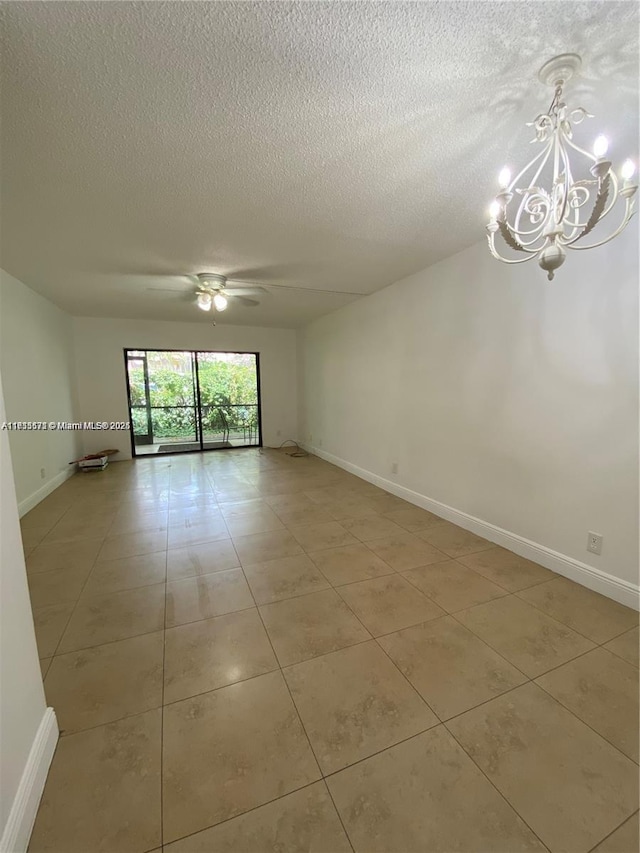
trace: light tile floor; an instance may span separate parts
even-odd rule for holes
[[[112,464],[105,472],[74,476],[21,520],[45,691],[62,731],[30,843],[30,853],[304,853],[483,853],[549,850],[560,853],[635,853],[638,849],[638,614],[313,457],[294,459],[279,451],[237,450]]]

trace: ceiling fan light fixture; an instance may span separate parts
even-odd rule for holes
[[[213,303],[217,311],[221,312],[227,308],[228,302],[227,298],[221,293],[216,293],[213,297]]]
[[[197,295],[197,304],[199,308],[205,311],[210,311],[212,304],[212,299],[211,294],[204,292],[199,292]]]

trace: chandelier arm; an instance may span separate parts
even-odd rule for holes
[[[594,163],[598,162],[598,158],[592,153],[584,149],[579,146],[570,138],[566,137],[567,144],[577,152],[581,154]]]
[[[503,224],[513,240],[518,243],[520,250],[534,253],[538,252],[544,243],[545,238],[541,232],[540,234],[540,229],[536,229],[535,236],[528,240],[521,240],[522,234],[532,234],[535,232],[515,232],[511,225],[505,221],[501,224]],[[532,246],[539,241],[543,241],[543,244],[538,248],[530,249],[526,247]],[[500,231],[506,243],[510,246],[510,241],[505,236],[501,227]]]
[[[610,186],[611,191],[607,190],[607,194],[609,198],[609,202],[603,210],[599,218],[599,221],[605,218],[616,204],[619,197],[619,184],[618,179],[614,171],[610,169],[606,176],[602,179],[602,183],[604,186],[605,180]]]
[[[619,188],[618,181],[618,177],[612,168],[607,173],[613,185],[613,192],[611,195],[611,200],[608,206],[601,216],[605,217],[612,208],[618,199],[618,192]],[[598,163],[598,158],[581,148],[569,139],[567,141],[571,147],[580,154],[583,154],[595,163]]]
[[[573,207],[569,206],[569,210],[567,213],[566,208],[569,201],[570,190],[576,186],[574,182],[569,154],[564,144],[561,150],[565,176],[565,199],[563,211],[563,215],[559,221],[563,223],[570,229],[570,237],[576,236],[577,237],[581,229],[585,227],[580,221],[579,206]],[[563,134],[568,144],[571,140]],[[560,240],[564,242],[563,239],[564,235],[559,235]]]
[[[550,155],[553,142],[553,139],[550,139],[545,147],[527,163],[521,171],[511,181],[508,187],[509,192],[514,189],[516,184],[520,179],[531,167],[535,165],[537,161],[546,155],[545,161],[541,165],[538,171],[534,177],[534,180],[530,182],[530,186],[536,180],[545,164],[548,157]]]
[[[616,174],[611,168],[608,173],[607,173],[613,185],[613,191],[610,197],[610,202],[601,215],[600,219],[604,218],[611,210],[614,207],[619,195],[619,183]],[[570,140],[567,141],[571,148],[584,155],[595,163],[598,162],[596,156],[581,148]]]
[[[591,214],[585,226],[579,234],[570,241],[573,242],[578,240],[590,233],[593,229],[602,219],[606,212],[611,209],[611,205],[607,210],[606,205],[609,192],[610,180],[608,173],[599,183],[598,191],[595,199]]]
[[[523,251],[534,254],[538,252],[542,246],[536,249],[526,248],[532,245],[538,240],[545,239],[539,232],[535,237],[528,241],[521,240],[521,233],[515,232],[511,225],[505,220],[499,220],[498,224],[500,232],[505,242],[513,248],[519,251]],[[534,233],[532,232],[521,232],[524,233]]]
[[[535,185],[551,154],[553,143],[552,138],[544,149],[525,166],[511,183],[509,187],[509,192],[513,189],[518,180],[536,164],[538,160],[542,160],[535,174],[528,184],[529,188]],[[528,194],[526,190],[522,190],[522,200],[519,205],[516,214],[513,227],[515,231],[520,231],[520,220],[527,202]],[[543,222],[538,230],[540,230],[545,226]],[[532,231],[523,233],[534,233]]]
[[[627,207],[625,211],[625,215],[621,223],[618,227],[612,234],[598,242],[588,245],[582,245],[566,244],[566,248],[574,250],[584,250],[599,247],[609,242],[619,235],[626,227],[636,212],[629,203],[627,200]]]
[[[513,236],[518,238],[523,245],[529,245],[542,236],[542,232],[548,218],[548,211],[541,223],[528,230],[524,230],[516,226],[516,222],[512,225],[505,219],[505,223]],[[525,211],[529,201],[537,195],[534,193],[525,192],[524,207]],[[534,235],[531,240],[525,241],[521,239],[524,236],[529,236]],[[550,208],[550,201],[545,198],[544,200],[548,209]]]
[[[602,181],[592,211],[591,216],[578,235],[565,238],[560,237],[562,244],[570,248],[583,248],[581,247],[574,247],[573,244],[592,231],[598,223],[602,221],[607,214],[611,211],[619,196],[617,178],[614,172],[610,171]],[[633,199],[627,199],[623,221],[626,225],[630,217],[629,211],[633,204]],[[606,203],[608,196],[610,182],[613,186],[612,199],[608,205]],[[614,236],[621,232],[619,228],[611,237],[603,239],[605,243]],[[602,200],[602,209],[599,213],[599,205]],[[601,245],[604,243],[598,243],[597,245]]]
[[[562,206],[560,214],[557,218],[558,224],[565,222],[567,219],[567,207],[569,203],[569,199],[570,189],[573,184],[569,155],[564,143],[569,141],[561,127],[558,132],[558,148],[560,157],[564,170],[564,188]],[[571,225],[570,220],[566,223]]]
[[[509,259],[502,256],[495,248],[494,235],[487,235],[490,252],[494,258],[508,264],[519,264],[527,262],[533,259],[536,255],[531,254],[524,258],[516,259]]]

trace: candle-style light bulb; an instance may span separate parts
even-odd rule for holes
[[[489,208],[489,213],[492,220],[496,220],[500,212],[501,207],[498,201],[494,200],[491,204]]]
[[[630,181],[633,176],[635,172],[635,164],[631,159],[627,159],[624,163],[621,170],[621,174],[622,178],[626,181]]]
[[[594,140],[593,150],[594,154],[598,159],[602,159],[606,155],[608,148],[609,143],[605,135],[600,135]]]
[[[511,180],[511,173],[508,167],[504,167],[500,172],[498,178],[499,187],[503,190],[507,189]]]

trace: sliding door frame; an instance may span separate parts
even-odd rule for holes
[[[123,349],[128,412],[130,421],[130,437],[132,458],[140,458],[188,454],[256,447],[263,448],[260,353],[255,351],[205,350],[196,350],[168,348],[126,347]],[[136,453],[135,438],[132,417],[131,394],[128,369],[129,359],[129,353],[141,353],[145,353],[144,359],[145,367],[145,398],[147,402],[147,415],[149,423],[151,422],[149,399],[149,382],[146,353],[159,352],[175,352],[190,353],[192,360],[196,415],[196,427],[198,434],[197,438],[200,448],[195,450],[184,450],[166,451],[160,454]],[[209,355],[225,354],[238,355],[255,355],[258,427],[258,442],[254,444],[234,446],[230,448],[218,447],[204,447],[202,424],[202,408],[198,370],[198,353]],[[143,358],[140,356],[132,356],[132,358]]]

